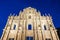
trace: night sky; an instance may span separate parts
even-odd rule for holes
[[[53,22],[56,28],[60,28],[60,1],[58,0],[0,0],[0,38],[2,34],[2,33],[7,21],[8,17],[10,14],[10,12],[13,16],[13,14],[17,15],[16,14],[18,15],[20,10],[23,10],[24,8],[31,7],[35,8],[40,11],[43,16],[44,13],[44,16],[46,12],[47,16],[49,12],[52,17],[53,21]]]

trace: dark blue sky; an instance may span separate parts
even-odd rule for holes
[[[0,37],[1,35],[4,27],[5,27],[8,17],[10,14],[11,12],[13,14],[14,13],[18,15],[20,10],[24,9],[25,8],[30,6],[31,7],[35,8],[41,12],[41,14],[45,14],[46,12],[46,14],[50,13],[53,19],[53,22],[56,28],[60,28],[60,1],[58,0],[0,0]]]

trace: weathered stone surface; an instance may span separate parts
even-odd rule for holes
[[[35,40],[59,40],[56,30],[52,21],[52,17],[49,15],[50,16],[44,15],[46,16],[41,16],[41,14],[38,10],[38,13],[37,10],[33,8],[29,7],[24,9],[23,10],[22,12],[21,10],[18,16],[13,16],[15,15],[12,16],[10,15],[7,22],[5,27],[3,31],[3,33],[1,39],[4,40],[27,40],[28,37],[28,40],[32,39]]]

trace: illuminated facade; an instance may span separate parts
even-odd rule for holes
[[[22,12],[21,10],[18,16],[16,15],[17,16],[11,15],[8,17],[8,20],[4,29],[3,32],[1,39],[2,40],[59,40],[58,36],[56,31],[57,31],[54,26],[53,22],[52,21],[52,17],[50,15],[46,16],[48,15],[42,16],[41,17],[41,13],[38,11],[37,13],[37,10],[33,8],[29,7],[24,9],[23,10]]]

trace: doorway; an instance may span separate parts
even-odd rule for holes
[[[33,40],[33,37],[29,36],[25,38],[27,39],[25,40]]]

